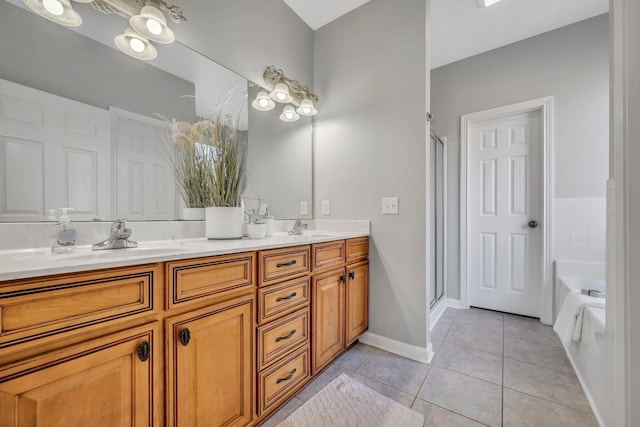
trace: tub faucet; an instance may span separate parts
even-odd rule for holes
[[[123,248],[134,248],[138,246],[137,242],[129,240],[131,234],[131,229],[126,227],[126,219],[118,219],[111,225],[110,236],[106,239],[98,243],[92,244],[92,250],[122,249]]]
[[[308,229],[308,224],[302,222],[302,219],[297,219],[293,227],[288,233],[292,235],[301,235],[303,234],[303,230]]]

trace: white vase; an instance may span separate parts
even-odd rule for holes
[[[205,228],[205,236],[209,239],[241,239],[243,234],[244,212],[243,207],[207,207],[205,210],[206,217]]]
[[[182,210],[182,214],[181,219],[184,220],[188,220],[192,221],[199,220],[205,220],[205,208],[190,208],[184,207]]]

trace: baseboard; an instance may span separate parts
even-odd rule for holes
[[[430,312],[430,330],[435,326],[442,315],[447,308],[463,309],[461,301],[455,299],[445,298],[436,304],[435,308]]]
[[[569,351],[567,347],[563,345],[563,347],[568,358],[578,379],[584,393],[589,403],[597,422],[600,427],[605,427],[603,420],[594,402],[594,400],[580,372],[577,368],[577,366]]]
[[[423,363],[429,363],[433,357],[433,352],[431,344],[428,344],[427,349],[398,341],[379,335],[369,332],[365,332],[359,339],[360,342],[395,354],[403,357]]]

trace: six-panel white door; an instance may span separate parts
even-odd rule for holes
[[[541,317],[541,232],[537,225],[541,218],[542,209],[541,162],[541,122],[539,110],[471,124],[469,131],[468,162],[468,240],[467,249],[469,305],[489,309],[535,317]]]

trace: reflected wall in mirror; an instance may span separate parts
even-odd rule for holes
[[[158,47],[158,58],[147,63],[128,57],[113,47],[113,39],[126,23],[122,18],[97,12],[88,4],[73,3],[85,22],[81,26],[72,30],[47,21],[25,9],[20,0],[0,1],[0,158],[0,221],[43,221],[47,216],[47,209],[72,206],[72,220],[111,219],[124,216],[131,220],[172,220],[178,218],[183,204],[176,191],[173,172],[166,149],[168,121],[172,119],[190,121],[210,116],[213,105],[232,91],[238,94],[234,99],[234,110],[243,116],[239,129],[247,130],[247,80],[179,43]],[[305,176],[291,181],[294,186],[303,183],[311,200],[311,158],[307,155]],[[282,199],[267,200],[271,189],[261,187],[262,196],[275,214]],[[260,131],[270,135],[276,134],[265,120]],[[272,143],[273,140],[257,138],[255,143]],[[309,126],[307,145],[311,152],[311,131]],[[265,166],[271,159],[266,158],[258,162]],[[278,127],[282,124],[275,118],[272,124]]]

